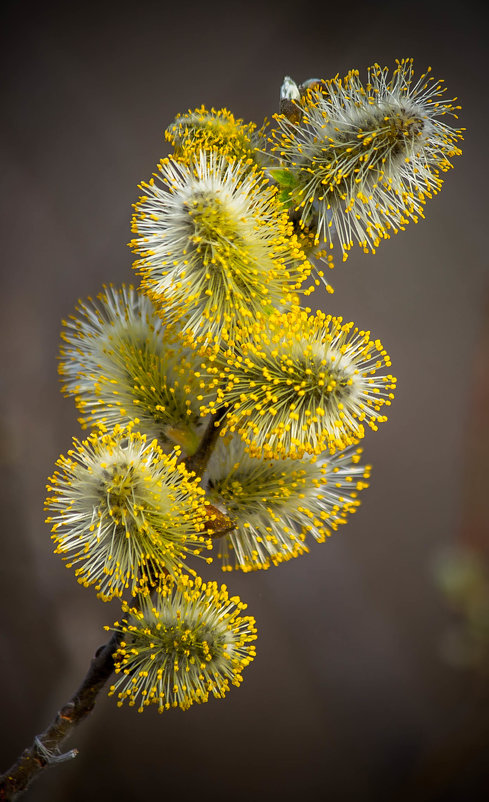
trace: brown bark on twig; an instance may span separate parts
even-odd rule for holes
[[[90,667],[81,685],[69,701],[60,709],[55,718],[47,728],[34,739],[33,743],[0,778],[0,800],[14,800],[24,792],[35,778],[47,767],[75,757],[78,752],[74,749],[65,754],[61,754],[60,746],[76,727],[93,709],[97,696],[113,672],[114,668],[113,656],[119,645],[121,633],[114,633],[110,640],[98,650],[91,662]]]
[[[185,458],[184,463],[187,469],[194,472],[197,476],[202,477],[219,435],[219,431],[221,422],[226,413],[226,408],[222,407],[211,417],[204,432],[201,442],[196,452],[191,456]]]

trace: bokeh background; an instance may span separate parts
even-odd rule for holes
[[[56,360],[61,319],[72,312],[78,298],[97,293],[104,282],[131,282],[130,218],[139,180],[149,178],[158,159],[168,151],[162,133],[176,114],[204,103],[258,122],[277,111],[279,87],[285,73],[300,81],[365,68],[375,61],[392,67],[396,57],[413,56],[419,73],[429,64],[463,105],[460,123],[468,128],[463,156],[448,175],[442,193],[427,205],[426,220],[382,244],[375,257],[356,251],[330,275],[336,294],[318,299],[324,308],[373,331],[390,353],[399,388],[387,423],[364,439],[366,459],[373,464],[371,485],[356,516],[324,545],[312,545],[310,554],[264,573],[225,575],[229,587],[247,601],[259,627],[258,654],[242,685],[223,700],[164,714],[117,708],[114,700],[101,697],[95,711],[66,746],[80,748],[78,759],[45,773],[24,797],[33,802],[209,798],[218,801],[319,799],[459,802],[489,799],[487,675],[467,665],[457,666],[449,635],[455,616],[434,581],[434,566],[442,550],[467,539],[483,550],[488,542],[487,406],[489,277],[487,253],[487,87],[486,34],[477,3],[261,3],[251,0],[244,3],[4,3],[1,25],[1,216],[2,234],[0,406],[1,529],[0,558],[1,769],[5,769],[73,692],[119,610],[79,586],[53,551],[43,513],[44,485],[57,457],[80,432],[73,403],[60,395]],[[212,566],[206,576],[221,578]]]

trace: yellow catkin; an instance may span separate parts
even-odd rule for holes
[[[296,308],[289,312],[271,314],[266,324],[257,323],[249,330],[249,340],[222,351],[218,358],[205,364],[208,375],[214,378],[217,400],[203,404],[202,412],[213,412],[221,405],[228,409],[222,434],[236,431],[246,443],[250,454],[267,458],[300,458],[305,454],[318,454],[327,449],[332,453],[358,442],[364,435],[364,424],[375,430],[386,418],[382,409],[391,403],[396,382],[392,374],[381,374],[382,369],[390,366],[390,360],[380,341],[371,339],[370,332],[361,331],[351,323],[343,323],[342,318],[324,315],[321,311],[309,316],[308,310]]]
[[[177,448],[171,455],[165,455],[155,441],[148,442],[145,436],[128,428],[116,427],[112,433],[93,432],[85,441],[74,440],[72,449],[56,463],[57,470],[49,480],[46,508],[50,514],[46,521],[51,524],[55,550],[75,572],[78,581],[85,586],[93,586],[103,601],[122,596],[124,592],[147,592],[167,574],[177,576],[190,569],[185,566],[185,558],[211,548],[211,542],[205,536],[205,510],[203,504],[203,491],[196,477],[188,473],[179,459],[180,453]]]
[[[132,288],[107,286],[95,300],[80,301],[74,315],[64,322],[59,367],[65,393],[74,397],[81,414],[80,421],[83,427],[103,426],[109,430],[118,425],[132,425],[151,439],[156,438],[167,450],[179,443],[187,454],[194,451],[199,441],[199,395],[201,391],[200,360],[193,350],[185,346],[175,330],[163,321],[149,298]]]
[[[108,695],[118,694],[118,704],[122,705],[126,699],[131,706],[137,705],[140,713],[149,705],[156,704],[160,713],[174,707],[186,710],[193,704],[207,702],[210,695],[222,699],[232,685],[239,686],[242,681],[242,671],[254,659],[256,631],[254,618],[241,615],[246,606],[237,596],[229,597],[226,586],[219,587],[215,582],[203,583],[199,577],[194,582],[187,577],[182,577],[177,583],[167,580],[158,588],[153,599],[142,598],[138,607],[132,607],[123,602],[124,622],[115,622],[114,629],[122,634],[122,642],[114,657],[117,678]]]
[[[271,135],[272,149],[278,163],[290,176],[290,203],[305,231],[316,230],[316,243],[332,246],[337,237],[345,260],[352,245],[357,244],[366,252],[374,252],[382,240],[403,229],[409,221],[417,222],[428,199],[438,192],[442,184],[442,174],[452,166],[450,159],[461,153],[458,143],[464,131],[446,124],[444,117],[457,117],[456,99],[446,99],[444,86],[427,72],[415,79],[412,59],[399,60],[390,78],[387,69],[376,64],[369,68],[366,85],[361,83],[358,70],[352,70],[344,77],[312,84],[300,100],[301,112],[300,120],[293,122],[283,114],[276,117],[277,126]]]
[[[220,154],[248,162],[260,164],[262,160],[262,154],[266,144],[265,125],[260,129],[253,123],[246,123],[241,119],[235,118],[233,114],[226,109],[208,109],[204,106],[200,107],[177,116],[175,120],[166,130],[165,137],[175,149],[175,153],[181,158],[188,161],[197,155],[200,150],[218,150]]]
[[[245,331],[253,320],[266,318],[273,307],[289,306],[311,271],[311,266],[301,248],[290,221],[277,198],[277,191],[257,169],[243,170],[243,162],[228,159],[215,151],[201,152],[189,165],[166,158],[159,165],[158,180],[142,186],[145,194],[135,206],[133,230],[138,236],[130,243],[139,257],[133,265],[142,277],[142,286],[170,322],[177,322],[193,344],[198,341],[220,340],[225,334],[232,339],[238,331]]]
[[[368,486],[370,466],[360,465],[361,449],[348,449],[333,455],[311,456],[295,460],[291,459],[269,460],[249,456],[245,451],[245,444],[236,436],[220,441],[208,465],[208,497],[234,522],[235,528],[216,543],[223,570],[239,569],[246,571],[268,568],[308,552],[307,535],[321,543],[347,521],[360,505],[359,493]]]

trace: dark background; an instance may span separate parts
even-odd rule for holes
[[[325,545],[313,545],[310,554],[269,571],[224,576],[231,590],[245,599],[260,628],[256,660],[245,672],[243,685],[222,700],[159,716],[151,709],[141,715],[104,697],[67,746],[81,749],[77,760],[47,772],[24,797],[33,802],[209,798],[220,801],[321,799],[365,802],[419,800],[458,802],[489,798],[488,741],[479,721],[484,687],[471,671],[454,669],[442,656],[451,614],[433,581],[433,564],[441,549],[463,537],[477,499],[479,541],[486,539],[488,479],[484,456],[475,472],[473,453],[485,431],[474,429],[474,392],[488,364],[482,346],[488,308],[487,233],[487,36],[475,3],[260,3],[63,4],[10,1],[2,11],[1,74],[2,275],[1,292],[0,444],[2,512],[0,579],[1,731],[0,768],[5,769],[73,691],[119,610],[80,586],[52,550],[43,512],[44,486],[56,459],[79,431],[73,402],[59,393],[56,359],[61,318],[71,313],[78,298],[97,293],[104,282],[131,281],[130,218],[139,180],[148,178],[166,150],[162,132],[176,114],[204,103],[259,122],[277,109],[279,88],[285,73],[299,81],[364,68],[375,61],[392,67],[395,59],[413,55],[418,74],[430,64],[463,106],[460,123],[468,128],[463,155],[448,174],[442,193],[427,205],[426,220],[382,244],[375,257],[356,250],[330,277],[336,292],[322,307],[373,331],[390,353],[399,388],[388,422],[364,440],[366,459],[373,464],[371,485],[355,518]],[[205,575],[220,577],[212,566]]]

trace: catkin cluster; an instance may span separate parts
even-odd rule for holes
[[[374,64],[364,85],[355,69],[342,79],[310,80],[299,86],[287,77],[281,89],[280,112],[260,127],[236,118],[230,111],[201,108],[179,115],[165,133],[172,151],[159,162],[152,177],[142,183],[133,214],[131,244],[139,286],[104,287],[97,299],[82,301],[63,327],[59,369],[64,393],[73,397],[88,435],[58,459],[46,502],[55,548],[83,585],[93,587],[101,600],[122,599],[122,618],[113,625],[122,640],[115,658],[117,680],[110,690],[141,709],[154,702],[160,711],[223,696],[254,656],[254,619],[240,614],[246,605],[214,582],[204,583],[197,575],[199,559],[219,559],[223,571],[265,569],[308,552],[311,542],[322,542],[358,509],[361,493],[368,485],[370,467],[362,462],[361,439],[384,422],[396,385],[388,354],[377,336],[327,312],[312,313],[305,300],[322,283],[331,291],[325,276],[336,249],[345,257],[355,244],[372,253],[383,239],[421,217],[427,200],[439,190],[462,133],[445,122],[458,109],[428,72],[415,79],[411,60],[402,60],[392,73]]]

